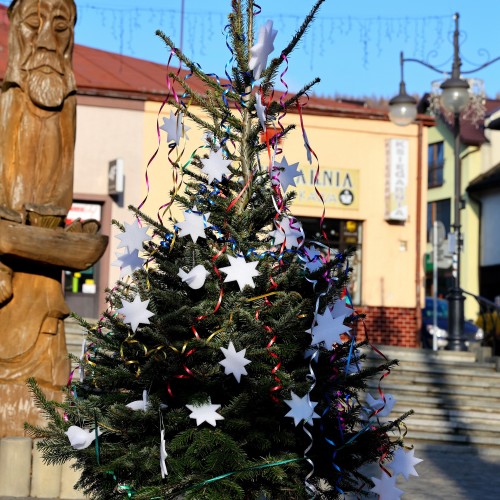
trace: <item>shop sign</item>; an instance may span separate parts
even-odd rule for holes
[[[409,142],[405,139],[388,139],[386,142],[386,168],[385,191],[385,220],[403,222],[407,221],[408,217],[408,182]]]
[[[295,179],[297,196],[293,206],[298,205],[310,207],[323,207],[323,201],[326,208],[345,209],[359,209],[359,170],[355,169],[341,169],[324,167],[320,167],[319,174],[315,166],[301,165],[301,175]]]

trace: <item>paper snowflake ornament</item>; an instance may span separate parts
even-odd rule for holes
[[[201,264],[194,267],[189,273],[185,272],[181,267],[179,270],[178,275],[184,283],[185,282],[191,289],[200,289],[204,284],[207,277],[209,276],[209,272]]]
[[[322,314],[318,314],[315,319],[316,325],[306,332],[311,333],[312,337],[311,345],[317,345],[323,342],[326,349],[331,350],[333,345],[342,343],[341,335],[349,332],[350,328],[344,325],[343,322],[345,317],[341,316],[334,319],[328,309]]]
[[[285,248],[290,249],[300,246],[299,240],[304,238],[304,234],[300,222],[292,218],[285,217],[277,223],[277,229],[269,233],[274,239],[274,245],[280,245],[285,242]]]
[[[138,255],[138,250],[133,250],[131,253],[126,250],[123,254],[115,253],[117,260],[113,261],[112,265],[120,268],[120,278],[132,275],[134,272],[142,267],[144,263],[144,259]]]
[[[125,223],[125,231],[115,236],[121,241],[117,248],[126,247],[129,253],[133,252],[134,250],[143,251],[143,242],[151,240],[151,237],[147,233],[148,227],[140,227],[138,221],[136,220],[131,224]]]
[[[65,433],[68,437],[70,444],[74,449],[81,450],[89,447],[96,437],[96,433],[94,429],[90,430],[84,429],[77,426],[70,426]],[[98,428],[97,433],[100,436],[103,432]]]
[[[141,301],[139,294],[137,294],[132,302],[122,299],[122,308],[118,309],[116,313],[124,315],[123,322],[130,324],[132,330],[135,332],[139,324],[150,324],[149,318],[155,315],[147,309],[150,300]]]
[[[321,253],[316,247],[312,246],[304,247],[304,254],[307,261],[304,266],[309,272],[313,272],[321,268],[324,264],[321,258]]]
[[[241,375],[247,375],[247,371],[244,367],[252,361],[245,358],[246,350],[247,349],[243,349],[237,352],[232,342],[230,342],[228,348],[221,347],[220,348],[224,355],[225,359],[219,362],[225,369],[225,374],[228,375],[233,374],[238,383],[240,383]]]
[[[163,428],[160,432],[160,467],[162,479],[164,479],[168,474],[168,473],[166,465],[166,459],[168,455],[167,456],[165,441],[165,431]]]
[[[373,477],[371,478],[375,485],[370,491],[371,491],[379,495],[379,500],[399,500],[401,495],[405,492],[396,487],[396,476],[394,475],[391,477],[383,471],[380,479],[378,479]]]
[[[260,273],[256,269],[259,261],[247,262],[244,257],[238,257],[228,256],[230,266],[220,268],[219,270],[227,274],[224,282],[237,281],[241,292],[246,285],[254,288],[255,286],[252,278],[258,276]]]
[[[208,158],[200,159],[203,165],[202,172],[208,175],[208,180],[210,184],[215,180],[221,181],[223,176],[229,176],[230,172],[227,167],[231,164],[231,160],[223,159],[222,147],[216,151],[210,151]]]
[[[375,415],[378,417],[385,417],[389,415],[393,408],[397,400],[389,393],[384,394],[384,398],[380,398],[376,399],[372,397],[370,393],[367,393],[366,398],[366,402],[369,408],[368,414],[374,413],[373,412],[383,408],[380,412]],[[383,401],[385,397],[385,402]]]
[[[141,400],[137,400],[127,404],[126,407],[127,407],[135,411],[146,411],[148,408],[149,404],[148,399],[148,395],[147,390],[143,390],[143,399]]]
[[[195,244],[198,238],[206,238],[205,232],[205,228],[209,226],[208,221],[211,213],[194,213],[198,211],[195,205],[192,211],[185,211],[184,214],[185,221],[176,224],[179,229],[180,229],[179,236],[182,237],[190,235]]]
[[[395,478],[400,473],[407,481],[410,475],[419,476],[415,469],[415,465],[417,465],[424,460],[418,458],[414,456],[414,449],[406,451],[401,447],[394,452],[393,456],[393,460],[388,466],[392,471]]]
[[[217,420],[224,420],[224,417],[217,413],[216,411],[222,405],[212,404],[210,400],[208,402],[202,405],[185,405],[191,411],[190,418],[196,419],[197,427],[204,422],[206,422],[215,427]]]
[[[260,79],[262,72],[266,68],[268,56],[274,51],[274,40],[277,34],[277,30],[272,30],[273,22],[269,19],[265,25],[260,27],[258,37],[257,43],[250,48],[251,57],[249,63],[249,69],[253,71],[254,80]]]
[[[282,162],[274,162],[273,170],[277,170],[278,179],[284,193],[285,193],[290,185],[296,187],[295,181],[295,177],[300,177],[302,174],[298,170],[299,162],[289,165],[286,157],[283,157]]]
[[[267,119],[266,112],[266,108],[262,103],[262,98],[261,94],[257,92],[255,95],[256,100],[255,105],[255,109],[261,126],[264,131],[266,130],[266,123]]]
[[[348,317],[352,315],[354,312],[353,308],[348,306],[346,302],[346,297],[342,299],[337,300],[334,304],[334,306],[331,312],[333,318],[336,318],[340,316]]]
[[[169,119],[163,118],[163,125],[159,128],[167,133],[167,143],[175,143],[177,146],[183,136],[188,140],[187,131],[191,129],[183,124],[183,113],[179,112],[176,116],[171,110]]]
[[[292,391],[291,394],[292,400],[283,400],[291,409],[285,416],[293,418],[295,426],[298,426],[303,420],[305,423],[312,424],[312,419],[320,418],[320,416],[314,412],[314,409],[318,403],[310,401],[308,393],[301,398]]]

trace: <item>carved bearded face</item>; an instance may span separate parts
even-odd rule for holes
[[[27,93],[34,104],[43,108],[51,109],[60,107],[65,99],[75,88],[75,82],[71,63],[73,44],[74,25],[76,18],[76,10],[73,0],[14,0],[9,9],[9,15],[11,22],[11,26],[9,34],[9,59],[5,80],[6,84],[14,83],[18,85]]]

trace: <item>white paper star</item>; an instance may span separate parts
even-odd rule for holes
[[[178,145],[183,135],[188,140],[187,131],[191,129],[183,124],[183,113],[179,112],[176,116],[171,110],[169,119],[163,118],[163,125],[159,128],[167,133],[167,143],[171,143],[174,142]]]
[[[414,457],[414,449],[406,451],[401,447],[394,452],[393,456],[393,460],[388,466],[392,471],[395,477],[400,473],[407,481],[410,475],[418,476],[414,466],[418,464],[424,460]]]
[[[369,490],[379,495],[379,500],[399,500],[401,495],[405,492],[396,487],[396,478],[394,474],[392,477],[383,472],[382,473],[381,479],[379,479],[372,477],[372,481],[375,483],[375,487]]]
[[[290,185],[296,187],[294,178],[302,175],[298,170],[299,162],[289,165],[285,156],[280,163],[276,162],[274,164],[273,169],[278,170],[278,178],[284,193],[285,193]]]
[[[201,423],[206,422],[215,427],[216,425],[216,420],[224,420],[224,417],[215,412],[222,405],[212,404],[210,400],[208,402],[202,405],[185,405],[191,411],[190,418],[196,419],[197,425],[198,427]]]
[[[117,248],[127,247],[129,253],[135,250],[143,251],[143,242],[151,240],[151,237],[147,233],[148,227],[140,227],[136,219],[132,224],[125,223],[125,231],[117,235],[116,237],[121,240],[121,241]]]
[[[341,334],[349,332],[351,329],[343,324],[344,316],[333,319],[328,309],[322,314],[318,314],[316,317],[317,324],[307,331],[307,333],[311,333],[312,337],[311,345],[316,345],[324,342],[326,349],[331,350],[334,343],[335,344],[339,344],[343,342],[340,336]]]
[[[68,437],[70,444],[74,449],[81,450],[87,448],[95,440],[96,434],[94,429],[90,430],[84,429],[77,426],[70,426],[65,433]],[[100,436],[103,432],[98,428],[97,432]]]
[[[115,253],[117,260],[112,262],[112,265],[120,268],[120,278],[133,274],[133,272],[142,267],[144,263],[144,259],[138,255],[138,250],[134,250],[131,252],[126,251],[121,255]]]
[[[220,348],[226,358],[218,363],[225,367],[225,375],[233,374],[239,384],[242,375],[247,375],[247,371],[244,367],[252,361],[245,358],[246,350],[247,349],[243,349],[237,352],[232,342],[230,342],[227,349],[223,347]]]
[[[160,467],[162,479],[164,479],[168,474],[168,472],[166,466],[166,459],[168,455],[167,454],[165,444],[165,431],[162,429],[160,433]]]
[[[262,98],[261,94],[257,92],[255,95],[256,100],[255,105],[255,109],[260,123],[263,130],[265,131],[266,129],[266,118],[267,120],[266,112],[266,108],[262,103]]]
[[[298,426],[303,420],[305,423],[312,424],[312,419],[320,418],[320,416],[314,412],[314,409],[318,403],[310,401],[308,393],[301,398],[292,391],[291,394],[292,400],[283,400],[291,409],[285,416],[290,417],[294,419],[295,426]]]
[[[260,79],[261,74],[266,67],[268,57],[274,49],[274,40],[277,34],[277,30],[272,30],[273,22],[269,19],[265,25],[260,27],[257,42],[250,50],[251,56],[249,63],[249,69],[253,71],[253,76],[255,80]]]
[[[389,415],[393,408],[397,400],[389,393],[384,394],[385,400],[381,397],[377,399],[373,398],[370,393],[367,393],[366,398],[366,402],[370,410],[368,414],[370,414],[374,411],[378,410],[383,407],[383,408],[380,412],[375,415],[378,417],[385,417]]]
[[[299,239],[303,238],[304,236],[300,222],[292,218],[286,217],[277,223],[278,226],[276,230],[270,232],[270,234],[274,239],[274,244],[279,245],[285,242],[285,248],[290,249],[300,246]]]
[[[308,247],[304,247],[304,253],[307,260],[305,267],[309,272],[313,272],[321,268],[324,264],[320,257],[321,257],[321,252],[312,245]]]
[[[228,256],[230,266],[229,266],[218,269],[228,275],[224,281],[224,282],[237,281],[241,292],[246,285],[254,288],[255,286],[252,278],[258,276],[260,273],[256,269],[259,261],[247,262],[244,257],[238,257]]]
[[[209,275],[209,272],[205,269],[203,265],[199,264],[192,269],[189,273],[185,272],[181,267],[179,270],[178,275],[181,279],[184,282],[193,289],[197,289],[201,288],[204,284],[206,279]]]
[[[215,180],[221,181],[223,175],[228,176],[230,175],[230,171],[227,167],[231,164],[231,160],[224,159],[223,156],[222,147],[216,151],[210,151],[208,158],[201,159],[201,161],[204,165],[201,170],[208,175],[208,180],[210,184]]]
[[[139,324],[150,324],[149,317],[150,317],[155,315],[146,309],[150,300],[141,301],[139,294],[137,294],[132,302],[122,299],[122,303],[123,307],[117,310],[117,313],[125,316],[123,322],[130,324],[131,328],[135,332]]]
[[[333,309],[331,313],[333,318],[336,318],[340,316],[348,317],[352,315],[354,311],[353,308],[348,306],[346,302],[346,297],[342,298],[344,299],[338,299],[335,303]]]
[[[192,239],[195,244],[198,238],[206,238],[205,232],[205,228],[209,226],[208,221],[211,213],[205,213],[199,214],[195,213],[197,210],[196,206],[194,206],[192,211],[184,211],[185,222],[176,223],[181,230],[178,235],[182,237],[190,235]]]

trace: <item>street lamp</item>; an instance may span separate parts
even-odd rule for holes
[[[449,333],[447,349],[454,351],[463,351],[467,350],[464,339],[464,304],[465,298],[460,287],[460,257],[462,245],[461,223],[460,219],[461,199],[460,132],[460,114],[469,107],[470,97],[469,82],[460,75],[473,73],[482,69],[499,60],[500,56],[468,71],[461,71],[461,61],[459,47],[459,16],[457,12],[454,16],[455,26],[453,37],[453,59],[451,76],[440,85],[441,92],[440,103],[442,108],[453,115],[454,155],[454,218],[452,227],[455,241],[455,253],[456,270],[454,284],[447,296],[449,305],[448,312],[448,327]],[[398,125],[404,126],[413,122],[417,114],[416,100],[407,94],[403,74],[403,67],[405,62],[414,62],[422,65],[434,71],[442,74],[442,70],[422,60],[411,58],[404,58],[402,51],[400,57],[401,75],[400,94],[389,101],[389,117],[392,122]]]

